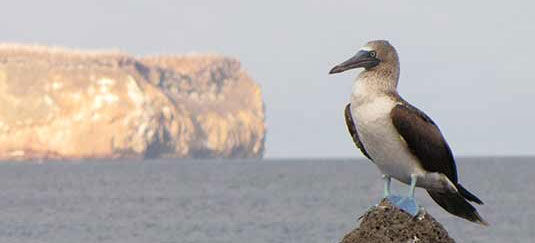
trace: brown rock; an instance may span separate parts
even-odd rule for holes
[[[448,234],[441,224],[437,222],[434,218],[424,211],[418,217],[413,217],[409,214],[392,205],[389,201],[383,200],[378,206],[365,213],[362,217],[360,226],[348,234],[343,238],[342,243],[365,243],[412,242],[425,242],[448,243],[455,242]]]
[[[53,158],[66,159],[101,158],[158,158],[165,157],[188,158],[194,157],[243,158],[257,158],[263,156],[265,131],[263,103],[260,88],[246,73],[236,59],[212,55],[192,55],[169,57],[135,58],[121,52],[88,52],[39,46],[27,46],[12,44],[0,44],[0,160]]]

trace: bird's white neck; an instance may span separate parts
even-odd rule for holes
[[[352,103],[356,103],[354,104],[357,105],[368,102],[378,97],[391,95],[393,94],[397,94],[397,87],[399,75],[399,70],[395,70],[392,72],[386,72],[379,70],[362,71],[355,81],[353,86],[352,95]]]

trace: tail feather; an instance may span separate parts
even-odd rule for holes
[[[460,194],[466,199],[468,200],[476,203],[482,205],[484,204],[479,198],[471,193],[460,184],[457,184],[457,189],[458,189]]]
[[[479,214],[475,208],[464,198],[462,192],[460,192],[463,189],[458,189],[460,193],[446,192],[447,193],[428,191],[428,193],[434,201],[447,211],[452,214],[466,219],[473,222],[487,226],[488,224]],[[471,199],[474,199],[474,202],[481,201],[471,194],[469,194]],[[462,188],[461,185],[457,187]],[[467,191],[463,188],[465,193]]]

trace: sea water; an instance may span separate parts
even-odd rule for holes
[[[345,234],[358,226],[358,217],[379,201],[382,195],[382,181],[379,173],[372,163],[364,160],[345,160],[333,159],[311,160],[302,159],[282,160],[179,160],[52,162],[33,163],[17,162],[0,164],[0,242],[12,243],[51,242],[192,242],[240,242],[249,243],[282,242],[286,243],[339,242]],[[418,189],[416,193],[417,200],[445,227],[457,242],[535,242],[535,158],[460,158],[457,162],[461,182],[468,189],[484,201],[485,205],[477,207],[481,215],[490,223],[490,227],[484,227],[450,215],[435,204],[424,190]],[[408,187],[395,182],[393,192],[406,195]]]

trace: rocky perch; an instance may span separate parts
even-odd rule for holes
[[[418,216],[414,218],[409,214],[392,205],[389,201],[383,200],[380,204],[363,215],[361,221],[360,226],[349,233],[344,237],[341,243],[386,243],[393,242],[400,243],[417,242],[450,243],[455,242],[448,234],[441,224],[437,222],[434,218],[424,211]]]
[[[244,71],[238,60],[214,55],[159,56],[136,58],[120,52],[92,52],[40,46],[29,46],[13,44],[0,44],[0,160],[25,159],[149,158],[258,158],[263,156],[265,135],[264,108],[260,87]]]

